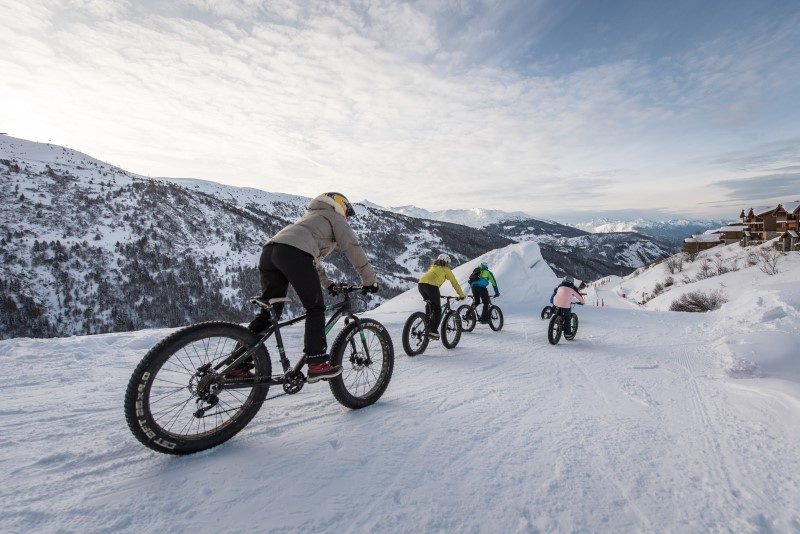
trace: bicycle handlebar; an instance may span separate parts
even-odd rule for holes
[[[362,290],[362,286],[355,286],[347,284],[334,284],[331,288],[337,293],[343,294],[346,293],[350,293],[357,292]]]

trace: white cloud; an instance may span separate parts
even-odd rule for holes
[[[415,203],[434,208],[475,205],[532,211],[551,209],[568,190],[580,192],[569,200],[579,207],[625,208],[630,204],[661,206],[686,201],[684,186],[717,180],[693,161],[719,146],[702,147],[692,135],[705,119],[718,113],[745,122],[750,108],[744,100],[783,74],[783,86],[798,82],[789,72],[794,56],[775,56],[774,50],[797,34],[785,28],[768,40],[747,42],[726,51],[721,41],[682,58],[670,58],[651,65],[631,58],[558,75],[525,75],[496,63],[472,63],[468,45],[453,51],[451,35],[443,35],[441,15],[466,17],[477,34],[491,33],[493,23],[467,17],[474,6],[410,4],[390,2],[317,3],[187,0],[181,3],[151,4],[95,0],[78,3],[12,1],[0,10],[0,73],[0,103],[0,128],[14,135],[63,143],[143,174],[199,177],[308,195],[332,188],[389,205]],[[726,95],[723,104],[714,105],[714,94]],[[760,79],[766,68],[778,71]],[[736,90],[743,83],[754,89]]]

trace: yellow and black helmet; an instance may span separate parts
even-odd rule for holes
[[[328,192],[320,195],[314,199],[333,206],[337,212],[346,217],[352,217],[356,215],[354,207],[345,196],[340,193],[334,192]]]

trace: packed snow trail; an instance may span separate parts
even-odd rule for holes
[[[188,457],[169,457],[146,450],[129,434],[122,412],[122,397],[131,371],[145,352],[170,331],[160,330],[53,340],[16,339],[0,342],[0,355],[7,371],[0,378],[0,530],[7,532],[191,530],[201,532],[246,530],[307,531],[622,531],[665,530],[799,531],[800,523],[800,402],[795,388],[785,381],[731,379],[711,348],[722,334],[705,316],[590,307],[576,309],[582,321],[576,341],[549,346],[537,307],[529,315],[507,314],[505,328],[497,334],[480,325],[451,352],[432,342],[425,354],[413,359],[401,354],[400,337],[404,315],[374,315],[391,329],[397,354],[396,370],[386,395],[373,407],[353,412],[337,404],[324,384],[308,386],[296,396],[270,400],[245,430],[221,447]],[[299,347],[301,327],[287,330],[287,346]]]

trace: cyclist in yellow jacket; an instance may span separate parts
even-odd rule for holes
[[[460,300],[465,298],[464,293],[453,273],[450,267],[450,257],[446,254],[440,254],[428,270],[419,280],[418,287],[419,291],[423,298],[429,305],[432,312],[431,320],[429,324],[429,329],[428,336],[433,339],[439,339],[438,328],[441,320],[440,289],[445,280],[449,280],[456,291]]]

